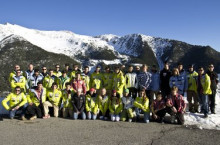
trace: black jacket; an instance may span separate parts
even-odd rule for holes
[[[218,74],[217,73],[213,71],[214,72],[207,71],[208,76],[210,77],[211,83],[211,88],[212,90],[216,90],[217,88],[218,82],[219,78],[218,80]]]
[[[80,113],[85,112],[85,96],[84,95],[80,95],[78,98],[77,94],[74,94],[71,101],[72,101],[73,109],[74,113],[75,112],[79,111]]]
[[[170,91],[169,82],[171,75],[172,75],[170,70],[166,70],[164,67],[164,69],[160,71],[160,79],[161,89],[162,91],[165,90],[169,92]]]

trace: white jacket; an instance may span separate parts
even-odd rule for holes
[[[128,88],[138,88],[138,83],[137,74],[133,72],[132,73],[128,72],[127,74],[126,72],[125,79],[125,87]]]
[[[134,99],[132,97],[126,98],[128,97],[122,97],[122,101],[124,108],[124,109],[128,109],[133,107],[133,105]]]

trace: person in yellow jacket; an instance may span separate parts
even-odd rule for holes
[[[55,75],[57,79],[58,78],[61,76],[62,76],[62,74],[60,70],[60,66],[61,65],[57,64],[55,66],[55,71],[53,73],[54,77]]]
[[[14,91],[15,87],[19,86],[24,93],[26,92],[26,78],[25,77],[21,75],[21,70],[17,70],[16,73],[16,75],[12,77],[11,82],[10,81],[11,85],[12,91]]]
[[[113,74],[110,70],[110,68],[108,65],[105,69],[105,72],[103,74],[103,88],[106,88],[108,96],[109,95],[111,95],[112,88],[113,82]]]
[[[195,71],[194,70],[193,65],[189,65],[189,67],[186,78],[188,79],[186,79],[187,83],[187,99],[189,106],[189,111],[193,113],[197,112],[198,114],[198,107],[199,105],[197,91],[197,86],[196,82],[198,75],[199,74]],[[193,103],[192,101],[193,98]]]
[[[100,92],[100,95],[98,97],[98,107],[100,111],[99,114],[100,119],[103,120],[107,120],[109,116],[109,97],[106,93],[106,89],[104,88],[102,88]]]
[[[89,92],[86,94],[86,98],[84,99],[86,99],[86,103],[85,105],[87,117],[89,120],[94,119],[92,120],[96,120],[99,109],[98,111],[98,98],[96,92],[95,94],[95,89],[93,88],[91,88]]]
[[[56,80],[56,76],[53,75],[53,70],[51,69],[50,68],[49,73],[45,78],[44,76],[43,83],[43,87],[47,89],[49,89],[53,86],[52,85]]]
[[[115,69],[115,73],[113,75],[113,85],[112,89],[118,91],[116,92],[120,94],[120,97],[122,97],[123,93],[123,91],[125,83],[125,79],[122,72],[121,72],[119,67],[116,67]]]
[[[58,87],[57,83],[53,83],[52,85],[52,89],[48,90],[46,96],[47,97],[49,101],[47,101],[43,103],[44,111],[44,117],[43,117],[44,119],[49,118],[50,118],[50,115],[48,114],[49,112],[49,107],[53,107],[54,111],[54,117],[58,117],[59,113],[59,106],[62,95],[62,93],[58,88]]]
[[[67,87],[66,86],[65,84],[70,82],[70,79],[67,75],[67,71],[62,71],[62,76],[59,77],[59,79],[58,77],[56,81],[58,85],[58,89],[63,90]]]
[[[204,117],[206,118],[208,117],[209,105],[208,94],[209,96],[212,92],[210,86],[211,86],[211,82],[210,77],[206,74],[204,73],[204,69],[203,67],[199,67],[198,71],[197,86],[198,95],[200,100],[201,110],[202,113],[204,113]]]
[[[141,91],[140,89],[139,96],[138,98],[137,96],[134,102],[134,106],[136,107],[135,109],[137,120],[140,120],[140,114],[143,113],[144,115],[144,121],[145,123],[149,123],[150,117],[150,111],[149,102],[149,98],[147,97],[144,89],[142,89]]]
[[[26,120],[25,116],[25,112],[27,105],[27,99],[24,93],[20,91],[22,90],[21,89],[19,86],[15,87],[14,92],[9,94],[4,100],[3,98],[2,105],[5,109],[9,111],[9,115],[10,119],[14,119],[15,116],[17,111],[21,110],[22,111],[21,114],[21,118],[22,120]],[[9,102],[9,105],[6,103]]]
[[[20,67],[17,63],[14,67],[14,69],[9,75],[9,82],[11,82],[12,78],[16,75],[16,71],[21,69],[20,68]],[[23,72],[21,70],[21,75],[23,75]]]
[[[90,83],[90,87],[96,89],[97,93],[102,87],[102,83],[103,77],[101,72],[100,71],[101,67],[99,66],[97,66],[95,71],[91,74]]]
[[[113,90],[111,98],[109,100],[109,108],[111,119],[111,121],[116,121],[116,122],[120,121],[120,113],[122,112],[123,108],[122,100],[121,99],[119,94],[118,94],[116,90]]]
[[[79,68],[80,67],[76,64],[73,65],[73,70],[70,74],[70,79],[72,80],[76,78],[77,71],[78,72],[80,72]]]
[[[63,110],[62,108],[63,116],[64,118],[68,117],[68,114],[72,119],[73,117],[73,106],[71,102],[71,99],[74,94],[74,92],[75,91],[71,90],[71,85],[69,82],[65,84],[66,87],[65,88],[62,92],[62,100]]]
[[[38,81],[37,87],[35,89],[31,89],[28,95],[27,94],[28,106],[26,110],[26,115],[30,117],[28,118],[31,120],[33,120],[37,118],[42,118],[44,113],[43,106],[43,104],[46,100],[46,88],[43,87],[43,84],[41,80],[39,83]]]

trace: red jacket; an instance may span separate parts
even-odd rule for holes
[[[72,88],[77,92],[78,89],[81,89],[83,94],[85,95],[86,93],[86,86],[84,81],[82,80],[74,80],[72,83]]]
[[[163,108],[165,105],[165,104],[164,100],[159,101],[155,100],[153,102],[154,110],[158,110],[163,109]]]
[[[171,104],[169,105],[176,107],[177,111],[179,112],[183,112],[183,110],[186,106],[186,104],[184,100],[183,101],[183,96],[179,94],[175,95],[177,96],[171,96],[171,94],[167,100],[167,104]]]

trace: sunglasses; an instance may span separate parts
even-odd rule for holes
[[[48,70],[46,69],[41,69],[44,70]]]
[[[16,90],[14,91],[19,92],[21,90]]]

